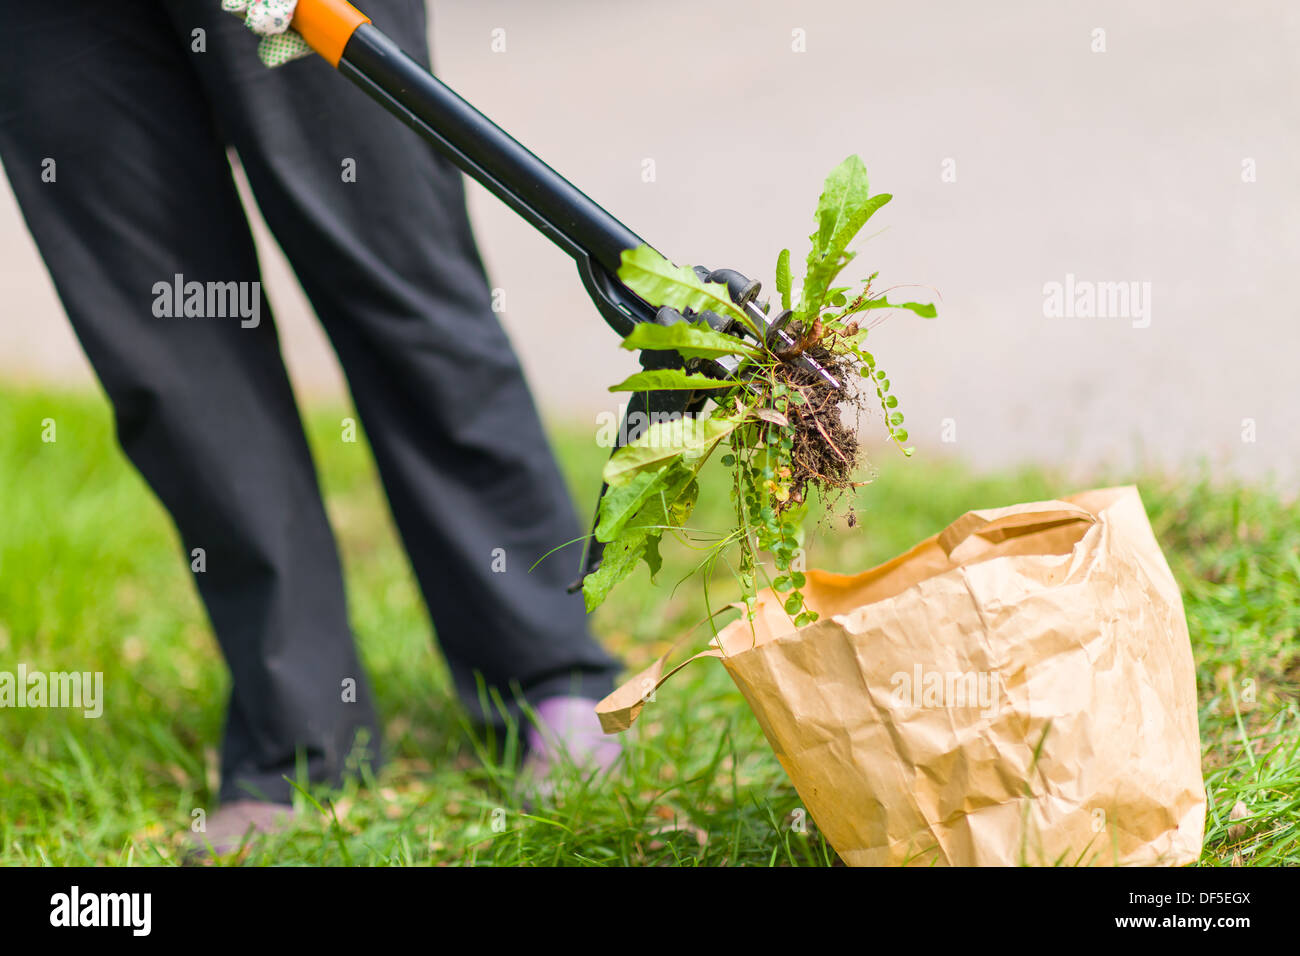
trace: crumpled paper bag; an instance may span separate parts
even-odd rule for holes
[[[811,570],[803,594],[821,619],[797,630],[772,591],[762,591],[753,626],[742,618],[724,628],[711,648],[695,656],[720,658],[750,706],[811,816],[840,856],[849,865],[1179,865],[1199,858],[1205,814],[1194,668],[1180,592],[1150,526],[1136,487],[1093,490],[1059,500],[970,512],[903,555],[854,576]],[[686,663],[664,675],[667,655],[602,701],[597,709],[606,733],[627,729],[658,686]]]

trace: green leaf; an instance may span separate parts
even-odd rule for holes
[[[681,527],[693,510],[698,497],[698,483],[695,478],[696,469],[674,463],[656,472],[644,472],[625,488],[611,488],[602,500],[600,524],[597,529],[598,539],[614,538],[606,544],[600,567],[583,581],[584,604],[589,612],[600,605],[613,587],[629,575],[640,560],[645,560],[653,579],[663,565],[658,546],[667,527]],[[634,484],[640,487],[625,493]]]
[[[648,469],[638,473],[629,481],[617,487],[610,487],[601,499],[599,519],[595,531],[597,539],[603,542],[611,542],[621,535],[629,522],[653,496],[662,495],[670,500],[694,475],[679,461],[670,461],[658,469]]]
[[[642,472],[626,485],[609,488],[602,500],[596,534],[598,540],[609,542],[625,534],[648,529],[661,534],[664,525],[680,527],[693,511],[698,495],[697,475],[700,464],[687,465],[678,460],[659,470]]]
[[[723,380],[717,380],[701,374],[691,374],[675,369],[661,369],[636,373],[620,383],[608,388],[611,393],[623,391],[634,392],[656,390],[686,390],[734,388],[735,383]]]
[[[665,494],[665,500],[669,501],[668,516],[670,523],[679,527],[683,526],[693,511],[698,500],[699,490],[699,484],[693,473],[691,479],[681,491],[673,499]],[[698,473],[698,467],[693,471]]]
[[[821,258],[838,247],[841,251],[847,243],[836,241],[846,233],[855,216],[869,200],[869,187],[867,170],[861,158],[855,154],[849,156],[827,176],[816,212],[818,230],[812,237],[815,251]]]
[[[790,269],[790,250],[788,248],[782,250],[778,257],[775,277],[777,289],[781,296],[782,309],[791,309],[791,285],[792,279]]]
[[[859,156],[851,155],[832,171],[826,179],[816,212],[818,230],[810,236],[812,244],[808,259],[799,314],[803,316],[818,314],[822,308],[832,281],[854,256],[845,249],[874,213],[892,198],[888,193],[870,197],[866,167]]]
[[[639,472],[657,467],[666,460],[680,455],[695,459],[703,459],[718,442],[737,428],[741,420],[724,417],[699,418],[692,416],[669,421],[654,423],[635,441],[616,450],[606,464],[603,473],[604,480],[612,487],[626,484]]]
[[[630,289],[654,306],[668,306],[676,310],[709,311],[736,319],[746,326],[752,326],[752,321],[736,307],[723,283],[703,281],[690,267],[674,265],[647,244],[622,253],[618,276]]]
[[[713,358],[734,354],[757,357],[758,353],[754,348],[736,337],[717,332],[701,320],[697,323],[679,322],[667,326],[649,322],[638,323],[622,342],[622,348],[629,350],[676,350],[685,358]]]
[[[627,577],[646,554],[649,535],[644,532],[638,532],[606,545],[600,566],[594,573],[587,575],[583,582],[583,593],[586,610],[590,612],[600,605],[614,586]],[[652,561],[658,559],[657,534],[652,549],[654,558],[647,558],[647,563],[653,567]]]
[[[662,566],[662,558],[659,551],[659,546],[663,534],[659,533],[649,533],[645,535],[641,556],[649,568],[652,582]]]

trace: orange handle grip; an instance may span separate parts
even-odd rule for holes
[[[291,25],[316,52],[337,68],[347,43],[362,24],[371,23],[370,19],[345,0],[299,0]]]

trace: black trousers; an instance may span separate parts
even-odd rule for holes
[[[478,720],[502,719],[480,711],[476,675],[511,702],[515,685],[531,700],[575,690],[596,698],[609,691],[617,664],[589,635],[580,597],[564,593],[577,562],[571,548],[528,570],[542,554],[579,536],[578,523],[518,363],[495,316],[455,168],[315,56],[269,71],[255,57],[256,38],[212,0],[60,0],[9,5],[0,32],[0,158],[73,326],[114,408],[119,442],[171,514],[187,555],[202,547],[207,568],[194,576],[233,679],[223,751],[223,800],[251,794],[286,801],[298,753],[314,780],[336,779],[361,729],[379,741],[370,693],[354,650],[337,551],[265,298],[256,324],[248,317],[169,317],[160,282],[253,283],[261,280],[250,232],[233,183],[226,147],[235,148],[263,214],[287,255],[339,357],[460,698]],[[427,60],[424,0],[371,0],[366,12],[413,55]],[[355,702],[343,689],[356,681]]]

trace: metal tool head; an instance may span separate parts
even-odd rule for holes
[[[744,339],[751,339],[773,352],[791,354],[789,361],[818,378],[833,389],[841,388],[838,379],[813,358],[798,350],[798,340],[787,331],[788,320],[794,315],[790,310],[783,311],[775,319],[769,320],[766,306],[760,307],[758,300],[761,284],[733,270],[707,270],[697,266],[695,271],[706,281],[720,282],[726,285],[731,298],[747,319],[747,324],[723,319],[712,313],[706,313],[703,317],[715,330]],[[715,360],[713,364],[720,367],[719,378],[731,378],[743,376],[744,362]]]
[[[751,319],[764,337],[764,342],[769,349],[776,353],[793,352],[798,348],[798,341],[786,331],[788,322],[793,313],[788,310],[783,311],[775,320],[768,322],[766,315],[751,302],[743,306],[747,317]],[[799,352],[791,360],[794,364],[820,379],[833,389],[840,389],[840,383],[836,377],[813,358],[805,353]]]

